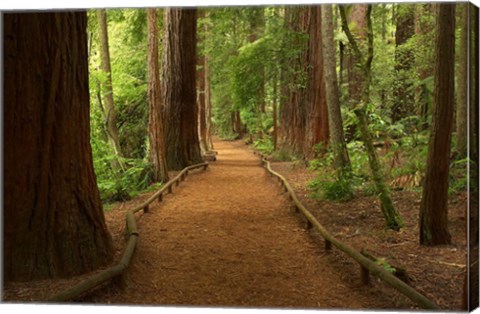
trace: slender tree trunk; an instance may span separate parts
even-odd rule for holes
[[[272,81],[273,81],[273,101],[272,105],[273,117],[273,136],[272,134],[273,140],[273,150],[276,151],[278,146],[278,118],[277,111],[278,113],[277,104],[277,86],[278,84],[277,79],[277,75],[275,74]]]
[[[470,175],[469,188],[469,231],[468,229],[469,241],[468,243],[470,252],[468,255],[468,282],[466,286],[465,296],[467,299],[465,303],[468,310],[472,311],[479,306],[479,269],[478,265],[479,257],[478,253],[479,245],[479,186],[479,156],[478,152],[479,144],[478,140],[479,124],[479,50],[479,8],[470,2],[469,7],[469,41],[470,45],[469,56],[470,64],[468,73],[469,77],[469,122],[470,126],[469,131],[469,143],[468,156],[470,160],[469,175]]]
[[[459,54],[459,60],[457,78],[457,90],[456,113],[456,130],[457,144],[456,151],[459,158],[463,158],[467,156],[467,138],[468,128],[467,105],[468,91],[467,87],[468,73],[468,21],[469,17],[468,12],[468,3],[460,3],[459,7],[461,15],[460,20],[460,31],[461,33],[458,56]]]
[[[4,81],[4,145],[8,148],[4,152],[4,267],[3,272],[5,281],[25,281],[38,279],[79,275],[106,265],[113,259],[113,245],[105,223],[93,166],[90,139],[89,100],[86,23],[86,12],[63,12],[59,13],[32,13],[4,14],[4,63],[4,76],[9,79]]]
[[[321,16],[321,5],[313,5],[308,7],[309,18],[308,21],[309,44],[306,74],[307,74],[307,88],[305,91],[305,135],[303,143],[303,154],[305,158],[312,159],[316,157],[315,145],[319,144],[323,144],[324,150],[328,144],[329,135],[328,112],[325,94],[325,81],[323,69],[322,47]]]
[[[371,16],[372,5],[369,4],[365,13],[367,22],[367,49],[366,58],[363,56],[358,44],[349,29],[346,17],[345,8],[341,7],[340,9],[342,21],[342,28],[346,34],[356,59],[360,61],[358,65],[362,70],[363,74],[363,79],[361,89],[361,102],[353,109],[358,119],[358,125],[368,158],[372,175],[381,204],[381,209],[387,224],[387,228],[398,230],[402,227],[403,223],[399,214],[396,210],[393,204],[388,186],[384,183],[384,175],[375,149],[370,131],[368,128],[369,121],[366,108],[370,101],[371,65],[373,58],[373,34]]]
[[[159,77],[158,34],[157,17],[157,13],[156,9],[147,9],[147,43],[148,83],[149,117],[149,125],[150,161],[153,166],[153,180],[156,182],[167,182],[169,179],[166,162],[163,123],[163,119],[161,97],[161,83]]]
[[[98,26],[100,42],[100,51],[101,63],[100,68],[106,75],[106,80],[101,84],[101,88],[103,96],[103,102],[105,111],[104,114],[106,121],[105,121],[108,138],[115,152],[118,157],[123,157],[123,155],[119,140],[119,134],[116,122],[116,113],[113,95],[111,68],[108,39],[107,22],[106,9],[98,9],[97,14]],[[121,159],[117,159],[118,165],[123,169],[125,168]]]
[[[197,69],[196,73],[197,93],[198,121],[199,140],[201,151],[205,152],[209,150],[207,140],[207,127],[206,122],[207,116],[206,112],[205,89],[205,67],[206,63],[205,61],[206,57],[198,48],[197,50]],[[198,36],[197,45],[197,49],[202,40],[204,42],[204,37]],[[204,17],[204,11],[203,10],[199,11],[199,18]]]
[[[210,69],[209,62],[209,58],[207,55],[205,58],[205,71],[204,75],[205,83],[205,111],[206,116],[205,120],[206,124],[206,138],[207,146],[208,150],[212,150],[214,148],[213,144],[212,133],[212,115],[211,108],[212,110],[211,97]]]
[[[200,147],[202,152],[205,152],[209,150],[207,140],[207,127],[206,123],[207,115],[206,111],[205,92],[205,56],[197,56],[197,96],[198,118],[198,127]]]
[[[325,88],[328,112],[330,135],[330,142],[332,146],[334,155],[334,164],[339,178],[343,177],[346,172],[351,172],[351,167],[345,140],[343,129],[343,125],[339,100],[339,93],[337,81],[334,35],[332,9],[332,5],[324,5],[322,8],[322,21],[321,25],[322,35],[322,42],[325,78]]]
[[[206,54],[204,60],[204,88],[205,110],[205,120],[206,138],[207,150],[209,151],[213,149],[212,131],[211,118],[212,120],[211,106],[212,108],[211,99],[211,88],[210,77],[211,75],[210,70],[210,66],[209,62],[210,59],[208,54]],[[205,38],[207,38],[210,34],[210,19],[208,10],[206,10],[205,13],[206,20],[204,24],[204,28]]]
[[[448,229],[448,186],[449,164],[454,101],[454,61],[455,19],[455,4],[436,4],[436,12],[435,80],[434,108],[430,138],[426,172],[420,209],[419,233],[421,245],[433,245],[450,244],[451,238]]]
[[[166,8],[164,12],[164,28],[162,68],[162,101],[164,105],[164,124],[166,151],[167,167],[172,170],[179,170],[191,164],[198,163],[202,160],[198,138],[196,96],[195,70],[196,62],[196,9],[178,9]]]

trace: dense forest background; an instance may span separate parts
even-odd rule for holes
[[[346,200],[352,197],[354,188],[376,193],[359,125],[359,116],[355,113],[360,101],[368,119],[368,131],[376,148],[383,148],[378,161],[391,184],[419,188],[425,174],[434,96],[435,15],[434,4],[374,4],[366,16],[367,4],[333,6],[330,31],[324,28],[320,8],[313,6],[235,7],[199,9],[197,21],[197,103],[204,118],[208,114],[207,139],[201,140],[202,151],[211,149],[211,133],[226,139],[244,138],[246,143],[279,160],[295,160],[319,171],[319,179],[311,183],[312,190],[326,189],[326,195]],[[153,182],[149,153],[148,122],[147,13],[144,9],[107,10],[108,48],[102,47],[97,12],[93,10],[88,13],[89,59],[92,145],[95,169],[102,198],[106,202],[128,199]],[[459,4],[455,16],[455,103],[449,185],[449,194],[465,190],[467,185],[467,166],[466,63],[466,24],[468,20],[466,5]],[[338,98],[341,111],[340,126],[344,138],[352,176],[347,180],[327,181],[334,157],[330,135],[327,102],[327,86],[334,78],[338,87]],[[362,102],[362,93],[365,77],[357,63],[357,55],[351,47],[341,20],[342,9],[345,15],[349,30],[358,43],[361,55],[367,58],[367,49],[371,48],[367,103]],[[101,64],[102,49],[111,56],[111,82]],[[163,13],[158,9],[158,28],[162,31]],[[159,63],[162,55],[162,36],[159,32]],[[333,77],[326,79],[326,67],[334,69]],[[332,37],[325,50],[321,44],[326,36]],[[113,97],[114,106],[106,104],[109,94]],[[113,160],[119,160],[123,167],[116,167]],[[327,58],[325,54],[329,47],[333,55]],[[116,140],[110,141],[109,134],[116,134]],[[111,131],[112,120],[117,130]]]

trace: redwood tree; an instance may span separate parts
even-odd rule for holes
[[[179,170],[191,164],[202,161],[198,137],[197,122],[196,91],[196,83],[195,79],[196,69],[196,9],[185,9],[165,8],[164,13],[164,32],[162,58],[162,102],[164,106],[164,123],[167,167],[171,170]]]
[[[451,238],[448,229],[448,191],[449,161],[451,145],[451,136],[454,102],[454,63],[455,29],[455,4],[437,4],[435,49],[434,88],[434,105],[426,171],[420,208],[419,235],[421,245],[433,245],[450,244]]]
[[[148,74],[148,89],[149,111],[149,132],[150,154],[150,161],[153,166],[153,180],[156,182],[168,182],[168,171],[166,165],[164,137],[161,97],[161,89],[159,75],[158,44],[158,36],[157,13],[155,8],[147,9],[147,52]]]
[[[322,41],[321,12],[322,8],[320,5],[308,6],[309,20],[308,30],[309,36],[308,61],[306,70],[307,74],[307,87],[305,91],[305,137],[303,143],[303,155],[308,159],[316,158],[316,153],[314,146],[320,143],[327,147],[329,136],[328,114],[325,90],[325,81],[323,64],[324,60],[322,54]]]
[[[63,12],[59,13],[21,13],[4,15],[4,193],[4,279],[8,281],[27,280],[78,275],[108,264],[112,260],[113,250],[111,238],[106,227],[92,162],[90,135],[86,18],[86,12]]]

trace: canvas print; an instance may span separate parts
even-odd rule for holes
[[[69,10],[2,11],[3,135],[3,264],[2,303],[199,307],[206,308],[419,311],[470,311],[478,307],[478,212],[479,10],[469,2],[375,3],[181,7],[97,8]]]

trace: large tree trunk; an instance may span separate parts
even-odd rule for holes
[[[321,24],[324,71],[325,75],[325,91],[327,103],[330,134],[330,143],[333,149],[334,157],[334,166],[340,179],[346,172],[350,172],[351,168],[350,162],[344,136],[343,125],[339,100],[339,93],[337,81],[336,66],[334,35],[332,5],[324,5],[322,8],[322,20]]]
[[[116,155],[119,157],[123,157],[123,155],[119,140],[119,134],[116,122],[116,113],[113,95],[111,68],[108,39],[107,22],[106,9],[99,9],[97,12],[98,28],[99,32],[100,44],[101,69],[106,75],[106,80],[101,84],[101,88],[103,96],[103,104],[106,129],[107,135]],[[124,168],[123,162],[119,158],[117,162],[121,168]]]
[[[4,15],[4,74],[6,79],[4,83],[4,221],[4,279],[8,281],[27,280],[78,275],[108,264],[112,260],[113,248],[111,239],[106,227],[92,163],[90,140],[88,70],[87,59],[86,12],[69,13],[24,13]]]
[[[309,21],[308,30],[309,34],[308,63],[306,71],[307,73],[307,86],[305,100],[305,137],[303,143],[303,154],[305,158],[312,159],[316,157],[315,145],[322,143],[324,150],[328,144],[329,133],[328,114],[325,92],[325,81],[323,67],[322,47],[321,16],[321,5],[308,6],[309,16]]]
[[[166,8],[164,12],[164,28],[162,70],[162,101],[164,105],[164,122],[167,165],[169,170],[179,170],[191,164],[197,163],[202,161],[198,138],[196,96],[196,84],[195,80],[196,64],[196,9],[178,9]]]
[[[434,107],[429,147],[426,172],[420,209],[419,231],[420,245],[433,245],[450,244],[451,238],[448,229],[448,186],[449,164],[454,101],[454,64],[455,28],[455,4],[436,4],[436,27]]]
[[[458,57],[459,55],[457,79],[457,90],[456,113],[456,132],[457,142],[456,151],[459,158],[463,158],[467,156],[467,133],[468,129],[467,110],[467,104],[468,92],[467,88],[468,72],[468,21],[469,17],[468,12],[468,3],[461,3],[459,6],[461,16],[460,19],[460,29],[461,35],[460,39]]]
[[[299,87],[302,77],[307,66],[307,50],[305,49],[301,54],[290,59],[282,66],[282,70],[280,76],[281,86],[280,110],[279,115],[281,136],[279,143],[281,147],[299,155],[303,154],[303,145],[305,125],[305,109],[304,88]],[[304,33],[308,32],[308,7],[300,6],[298,7],[285,7],[285,25],[287,32]],[[304,46],[307,45],[297,38],[293,41],[286,37],[288,43],[298,46]]]
[[[150,161],[153,166],[153,178],[154,182],[167,182],[169,178],[166,164],[165,149],[161,95],[161,83],[159,77],[158,35],[157,16],[156,9],[147,9],[147,52],[148,74],[148,89],[149,111],[149,125]]]
[[[397,14],[396,21],[395,43],[396,47],[395,54],[395,81],[393,95],[394,97],[392,111],[392,122],[394,123],[410,115],[414,114],[414,107],[415,97],[410,80],[410,74],[409,72],[413,64],[414,59],[413,52],[401,46],[404,44],[414,35],[414,20],[415,4],[401,4],[402,10]]]

